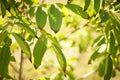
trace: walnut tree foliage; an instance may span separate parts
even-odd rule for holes
[[[66,72],[67,62],[58,39],[46,30],[44,28],[48,20],[49,27],[56,35],[59,30],[60,30],[62,23],[63,17],[65,17],[65,11],[63,11],[63,8],[71,11],[82,18],[88,21],[86,25],[91,25],[95,26],[96,31],[97,30],[99,29],[100,34],[93,42],[92,46],[96,49],[91,56],[88,62],[90,64],[100,57],[104,57],[103,58],[99,64],[98,70],[99,74],[99,76],[104,77],[104,80],[110,80],[110,78],[114,75],[117,70],[120,71],[120,60],[119,62],[120,54],[120,0],[84,0],[84,7],[80,6],[82,5],[74,4],[73,5],[72,0],[68,0],[67,4],[56,3],[52,4],[43,4],[39,2],[36,0],[0,0],[0,15],[1,19],[0,26],[0,77],[2,78],[6,77],[7,78],[11,78],[8,73],[8,66],[14,57],[11,54],[11,45],[13,40],[11,39],[14,37],[16,42],[17,42],[22,51],[33,65],[34,65],[35,69],[36,69],[41,65],[42,59],[48,47],[47,48],[48,40],[52,46],[53,49],[56,54],[56,57],[60,66],[61,70],[64,74],[64,76],[70,75]],[[30,47],[35,38],[37,40],[33,49],[33,51],[31,51]],[[2,19],[4,19],[3,23]]]

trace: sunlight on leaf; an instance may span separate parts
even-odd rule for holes
[[[23,41],[22,37],[18,34],[16,33],[12,33],[12,34],[17,42],[24,53],[25,53],[28,58],[32,57],[31,56],[31,53],[29,45],[24,41]]]
[[[31,26],[25,23],[17,22],[14,24],[16,24],[20,27],[27,31],[28,32],[33,36],[37,35],[36,34],[34,30],[29,27]]]
[[[37,4],[38,2],[39,4],[39,0],[32,0],[33,2]]]
[[[82,8],[78,5],[72,4],[68,4],[64,7],[66,7],[71,10],[75,13],[79,15],[83,18],[88,19],[88,14],[82,10]]]
[[[49,10],[49,23],[52,30],[56,33],[59,31],[62,23],[62,14],[60,10],[56,7],[58,5],[54,6],[56,5],[51,5],[50,9]]]

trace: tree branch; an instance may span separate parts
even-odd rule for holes
[[[87,23],[82,26],[83,27],[78,27],[76,28],[72,31],[65,37],[59,40],[60,41],[68,39],[71,35],[72,34],[84,27],[88,25],[89,23],[88,21]]]

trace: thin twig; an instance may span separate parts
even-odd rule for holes
[[[22,74],[23,62],[23,51],[21,50],[20,62],[19,75],[19,80],[22,80]]]
[[[88,25],[89,23],[88,21],[87,23],[82,26],[83,27],[78,27],[76,28],[72,31],[65,37],[59,40],[60,41],[68,39],[71,35],[72,34],[76,32],[82,28]]]
[[[23,80],[22,77],[22,75],[23,63],[24,60],[23,55],[24,52],[21,50],[20,62],[19,75],[19,80]],[[26,32],[24,32],[23,35],[23,42],[24,40],[24,39]]]

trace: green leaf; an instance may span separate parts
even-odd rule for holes
[[[8,72],[8,66],[10,59],[10,47],[8,45],[4,45],[0,51],[0,75],[2,76],[6,76]]]
[[[116,54],[115,51],[116,53],[115,48],[115,38],[113,32],[110,32],[110,42],[108,46],[108,50],[109,48],[108,52],[114,55]]]
[[[107,67],[107,71],[104,77],[104,80],[110,80],[110,79],[112,76],[113,69],[113,65],[112,60],[110,56],[108,56],[108,61],[107,65],[108,65]]]
[[[31,57],[31,53],[29,45],[24,41],[23,41],[22,37],[18,34],[16,33],[12,33],[12,34],[16,40],[22,50],[26,55],[29,59]]]
[[[105,26],[105,38],[108,42],[109,35],[110,30],[111,32],[112,27],[110,23],[106,23],[108,24]]]
[[[17,13],[16,5],[14,4],[16,4],[15,1],[16,0],[12,0],[9,2],[10,8],[10,10],[11,14],[16,15]]]
[[[112,13],[114,12],[109,11],[109,14],[111,18],[113,21],[114,22],[115,22],[120,25],[120,20],[118,16],[115,15],[117,14]]]
[[[87,10],[90,4],[90,1],[92,0],[85,0],[84,10]]]
[[[88,19],[88,14],[82,10],[82,9],[79,5],[71,4],[67,4],[66,7],[75,13],[79,15],[83,18]]]
[[[33,4],[32,0],[24,0],[25,3],[29,5],[32,5]]]
[[[94,9],[96,12],[96,14],[99,10],[100,6],[100,0],[94,0]]]
[[[2,6],[3,4],[6,9],[10,6],[9,5],[8,2],[6,1],[8,0],[1,0],[1,3],[3,3]]]
[[[69,80],[75,80],[75,77],[73,73],[72,74],[72,70],[71,70],[67,72],[67,74],[69,78]],[[64,76],[63,74],[62,78]],[[60,78],[59,80],[61,80]],[[72,66],[71,65],[71,67],[72,67]]]
[[[105,7],[105,0],[102,0],[102,9],[106,8]]]
[[[47,34],[47,36],[49,39],[51,43],[55,45],[61,49],[62,48],[57,39],[55,38],[57,37],[53,37],[51,34]]]
[[[66,59],[61,49],[53,43],[53,48],[56,54],[58,62],[59,62],[60,66],[65,74],[66,72],[66,68],[67,64]]]
[[[102,11],[100,15],[101,23],[102,23],[106,22],[109,18],[109,14],[105,11]]]
[[[62,22],[62,14],[57,5],[55,6],[56,5],[51,5],[50,9],[49,10],[49,23],[52,30],[56,33],[58,32],[61,26]]]
[[[97,49],[95,52],[94,50],[94,52],[91,56],[88,62],[88,64],[90,64],[94,62],[97,58],[99,55],[99,53]]]
[[[42,29],[43,29],[46,23],[47,17],[47,15],[45,11],[44,11],[42,6],[41,6],[39,7],[38,8],[36,14],[36,22],[39,28]]]
[[[21,22],[22,20],[23,24],[30,25],[30,23],[27,18],[23,17],[21,17]],[[20,16],[19,15],[19,17],[20,17]]]
[[[49,39],[56,54],[57,58],[58,61],[60,66],[63,70],[64,73],[66,73],[66,68],[67,64],[66,59],[61,49],[61,47],[57,39],[55,38],[57,37],[52,37],[52,35],[51,34],[47,34],[47,36]]]
[[[116,71],[114,69],[112,72],[112,77],[115,77],[116,75]]]
[[[64,6],[64,4],[60,3],[56,3],[56,4],[61,10]]]
[[[10,61],[11,61],[15,62],[16,60],[14,56],[12,56],[10,57]]]
[[[6,31],[4,31],[0,33],[0,44],[7,36],[8,32]]]
[[[34,16],[35,7],[31,7],[29,10],[29,14],[31,18],[32,17]]]
[[[117,27],[112,27],[114,28],[114,32],[118,45],[120,44],[120,38],[119,31],[115,28]]]
[[[34,61],[35,68],[38,68],[41,64],[42,59],[45,52],[47,48],[47,40],[45,36],[43,35],[40,37],[39,38],[36,43],[33,51]]]
[[[119,60],[118,56],[114,56],[116,57],[112,56],[112,58],[115,69],[119,68]]]
[[[111,18],[114,23],[114,25],[117,25],[117,27],[119,30],[120,32],[120,18],[115,14],[109,11],[109,14]]]
[[[26,34],[25,39],[29,44],[30,45],[32,45],[34,43],[34,39],[35,39],[32,35],[28,34]]]
[[[5,44],[10,45],[12,44],[12,41],[10,37],[9,39],[8,35],[4,40]]]
[[[106,70],[106,59],[103,59],[100,63],[98,68],[99,76],[101,77],[105,75],[105,70],[106,72],[105,68]]]
[[[13,18],[14,20],[14,18],[19,20],[20,23],[30,25],[30,23],[27,18],[26,18],[22,16],[13,16],[10,18]],[[18,23],[17,21],[16,23]]]
[[[6,14],[6,9],[4,5],[1,5],[2,16],[3,18]]]
[[[33,29],[30,28],[28,24],[19,22],[14,23],[16,24],[28,32],[33,36],[37,35],[36,34]]]
[[[97,37],[94,41],[92,45],[94,47],[99,46],[105,43],[105,39],[104,36],[100,35],[102,36]]]

